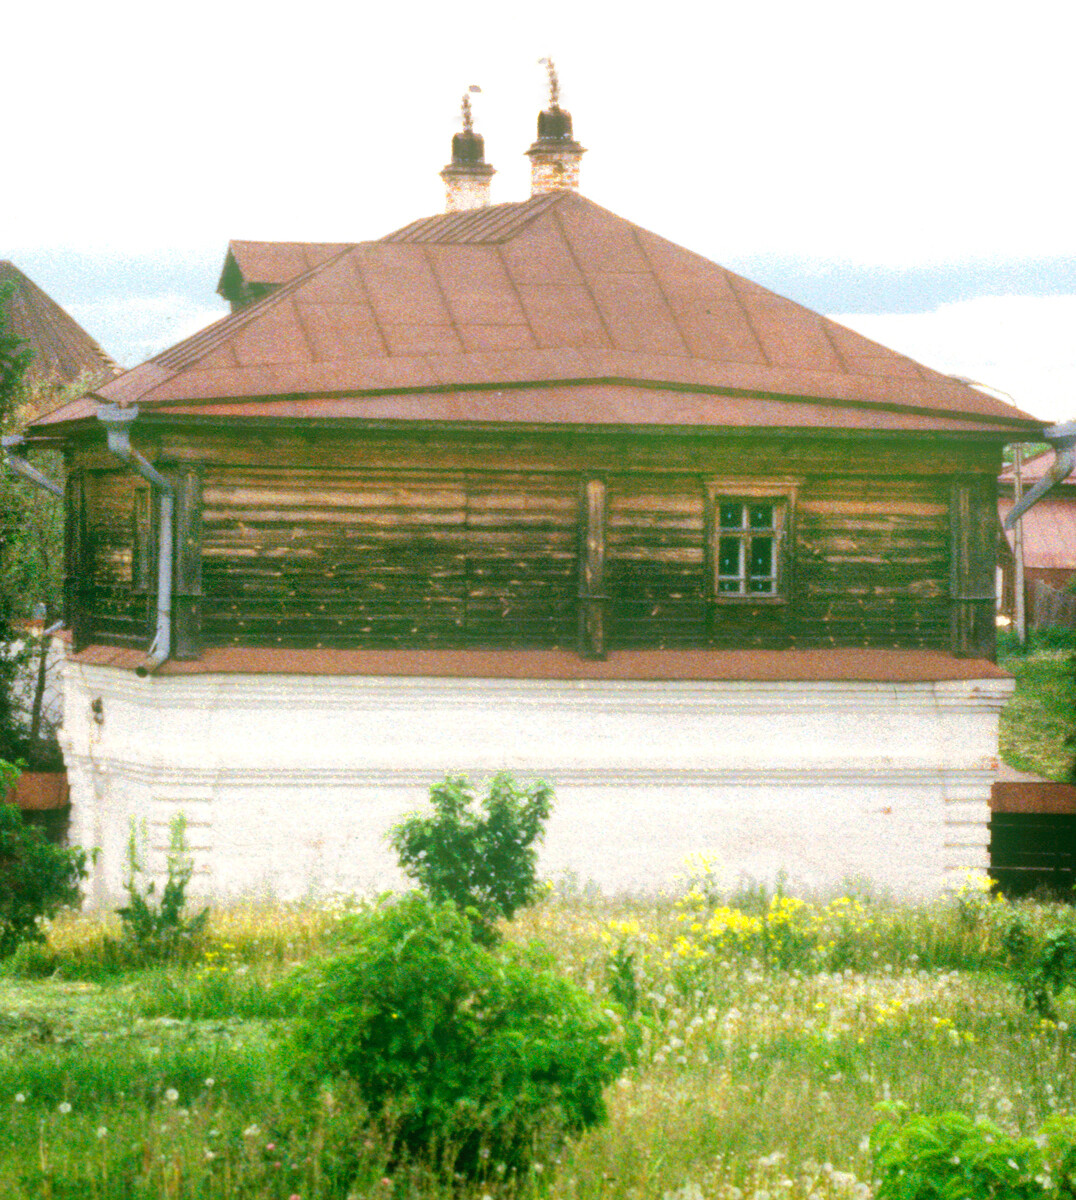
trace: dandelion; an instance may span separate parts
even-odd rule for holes
[[[204,1086],[208,1089],[212,1089],[215,1084],[215,1080],[213,1077],[209,1077],[204,1080]]]
[[[174,1088],[168,1088],[163,1095],[166,1102],[173,1104],[177,1102],[179,1098],[178,1090]]]
[[[99,1126],[96,1131],[96,1137],[101,1140],[107,1137],[109,1131],[106,1126]]]
[[[257,1137],[261,1132],[260,1127],[256,1124],[252,1124],[243,1130],[243,1136],[249,1138]]]
[[[19,1092],[15,1094],[14,1099],[16,1103],[21,1104],[25,1103],[26,1097],[24,1093]]]
[[[58,1104],[58,1112],[64,1115],[69,1114],[72,1110],[72,1106],[69,1102],[65,1101]]]

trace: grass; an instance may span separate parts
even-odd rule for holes
[[[1053,636],[1032,635],[1025,651],[1010,641],[999,646],[999,664],[1015,676],[1017,690],[1002,712],[999,738],[1001,758],[1011,767],[1058,781],[1071,781],[1076,748],[1065,742],[1076,735],[1076,634],[1065,635],[1060,631],[1053,631]]]
[[[1036,937],[1059,925],[1076,928],[1076,913],[1064,906],[997,900],[978,890],[917,908],[848,895],[823,905],[750,893],[734,898],[713,894],[703,874],[686,897],[631,902],[555,897],[517,917],[505,936],[549,944],[564,972],[601,997],[638,1031],[636,1059],[609,1091],[609,1120],[517,1180],[455,1189],[460,1197],[551,1197],[560,1200],[863,1199],[871,1194],[871,1159],[865,1144],[881,1100],[903,1100],[921,1111],[948,1109],[985,1116],[1014,1131],[1033,1132],[1054,1112],[1076,1110],[1076,997],[1063,993],[1054,1022],[1028,1012],[1004,965],[1003,933],[1018,912]],[[294,965],[340,944],[341,910],[294,906],[214,912],[206,938],[181,961],[146,967],[118,962],[105,951],[108,924],[72,916],[53,924],[46,947],[22,951],[0,969],[0,1198],[201,1197],[320,1200],[447,1196],[451,1189],[420,1167],[390,1169],[391,1138],[369,1122],[347,1085],[327,1083],[313,1105],[293,1091],[281,1050],[290,1019],[285,982]]]

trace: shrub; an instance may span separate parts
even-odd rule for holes
[[[129,897],[127,905],[116,910],[122,922],[124,938],[136,947],[141,956],[152,958],[167,957],[189,944],[204,931],[209,912],[207,908],[192,917],[185,916],[186,891],[193,873],[193,864],[186,842],[186,819],[180,814],[170,822],[170,842],[166,862],[166,881],[158,900],[155,881],[143,882],[144,869],[139,848],[138,834],[133,822],[128,843],[128,875],[125,885]]]
[[[1067,987],[1076,985],[1076,930],[1061,925],[1048,929],[1040,942],[1029,933],[1026,921],[1017,916],[1005,932],[1003,945],[1012,979],[1022,994],[1025,1007],[1041,1016],[1056,1020],[1053,1001]]]
[[[1050,1118],[1035,1138],[1013,1136],[982,1118],[972,1119],[956,1111],[925,1115],[909,1114],[904,1104],[881,1104],[882,1119],[870,1133],[878,1183],[874,1200],[1055,1200],[1076,1195],[1076,1118],[1060,1115]]]
[[[344,1077],[354,1082],[372,1115],[392,1121],[401,1154],[428,1158],[439,1169],[480,1177],[488,1170],[519,1171],[534,1151],[605,1119],[603,1089],[620,1071],[622,1059],[614,1040],[615,1024],[582,989],[553,973],[549,958],[535,947],[486,947],[475,940],[471,924],[452,903],[436,904],[417,892],[355,918],[352,946],[344,953],[300,974],[297,992],[299,1015],[290,1047],[292,1061],[309,1080]]]
[[[403,870],[436,902],[451,901],[474,918],[479,939],[490,941],[495,920],[511,917],[520,908],[532,902],[537,896],[537,852],[533,844],[541,840],[552,805],[552,789],[540,781],[529,787],[519,787],[510,775],[503,773],[495,776],[481,805],[484,816],[474,810],[474,798],[466,778],[450,777],[430,789],[433,815],[411,814],[391,830],[389,837]]]
[[[49,843],[41,832],[27,825],[18,809],[14,805],[0,804],[0,958],[10,956],[22,942],[44,940],[40,920],[52,917],[64,906],[77,904],[80,894],[80,884],[86,875],[86,855],[81,849],[60,847]]]

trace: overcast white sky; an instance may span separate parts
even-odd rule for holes
[[[596,202],[940,369],[985,380],[1013,394],[1025,410],[1058,421],[1076,416],[1076,243],[1072,154],[1076,6],[1056,0],[873,3],[839,0],[599,5],[590,1],[369,4],[314,1],[277,8],[244,0],[192,0],[180,7],[110,0],[88,5],[61,1],[5,13],[5,177],[0,188],[0,257],[12,259],[128,366],[220,315],[213,289],[229,238],[361,241],[443,208],[440,179],[463,90],[479,83],[475,120],[495,168],[494,201],[528,195],[527,149],[545,96],[541,56],[555,57],[578,139],[587,147],[582,190]]]

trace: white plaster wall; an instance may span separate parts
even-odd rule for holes
[[[62,741],[72,781],[72,838],[100,850],[91,898],[105,904],[121,891],[131,821],[144,822],[153,865],[162,869],[169,821],[184,812],[201,892],[221,898],[260,893],[288,899],[314,892],[381,890],[401,883],[384,834],[401,815],[422,806],[430,785],[451,771],[482,780],[500,769],[551,782],[557,795],[541,865],[552,879],[566,873],[606,890],[654,890],[671,884],[691,853],[711,855],[730,876],[771,882],[780,871],[799,889],[832,890],[853,876],[901,894],[930,895],[967,869],[987,866],[989,788],[997,765],[997,715],[1013,686],[1009,679],[911,684],[543,681],[277,676],[137,677],[121,670],[68,664]]]

